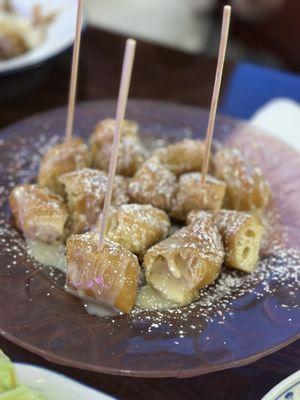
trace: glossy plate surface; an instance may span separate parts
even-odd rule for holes
[[[66,109],[59,109],[27,119],[0,132],[0,333],[10,340],[56,363],[107,373],[149,377],[187,377],[248,364],[296,340],[299,336],[299,288],[297,282],[300,260],[300,161],[298,153],[283,143],[240,122],[222,118],[218,119],[215,134],[215,140],[241,148],[261,166],[272,187],[273,201],[267,213],[267,218],[271,226],[267,231],[261,264],[256,272],[249,276],[224,270],[219,280],[207,290],[202,292],[199,302],[178,311],[135,313],[131,315],[102,319],[88,315],[80,301],[62,289],[62,278],[57,274],[42,272],[27,256],[21,235],[12,228],[11,219],[7,205],[7,194],[16,183],[33,180],[36,174],[41,153],[45,152],[45,143],[55,144],[64,130]],[[143,139],[148,143],[152,137],[167,141],[193,136],[203,138],[207,121],[207,111],[158,102],[130,101],[127,116],[140,122]],[[110,102],[80,104],[77,109],[75,133],[87,138],[99,119],[115,115],[115,104]]]

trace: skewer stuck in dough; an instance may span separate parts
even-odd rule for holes
[[[164,211],[150,205],[130,204],[126,204],[119,207],[111,207],[108,218],[107,232],[106,235],[109,239],[122,245],[140,258],[142,258],[148,248],[152,246],[166,237],[169,231],[170,225],[170,221],[168,216]],[[98,226],[101,222],[101,217],[99,218]]]
[[[226,184],[223,182],[209,175],[207,175],[204,183],[201,182],[201,173],[184,173],[179,178],[178,189],[176,195],[173,200],[171,212],[171,216],[180,220],[185,220],[188,214],[192,210],[202,210],[217,211],[221,209],[226,189]]]
[[[63,184],[66,195],[68,208],[70,214],[70,218],[68,224],[73,233],[83,233],[92,227],[96,222],[102,210],[107,189],[107,183],[108,179],[106,173],[99,170],[85,168],[62,175],[59,179],[59,182]],[[116,176],[114,180],[114,186],[112,200],[112,204],[116,206],[127,203],[129,199],[126,193],[127,189],[127,181],[125,177],[120,176]]]
[[[88,296],[102,303],[118,309],[123,312],[130,312],[136,302],[138,286],[140,278],[140,268],[137,257],[126,249],[121,245],[113,242],[109,239],[105,239],[103,246],[100,244],[99,235],[95,233],[87,233],[80,235],[72,235],[67,241],[67,286],[79,293],[79,295]]]
[[[138,125],[135,121],[124,120],[122,124],[121,133],[121,138],[118,151],[118,157],[116,173],[120,175],[131,176],[136,172],[144,161],[145,153],[138,134]],[[105,119],[98,123],[90,139],[93,162],[93,166],[107,172],[108,171],[112,149],[113,140],[115,132],[116,122],[114,119]]]

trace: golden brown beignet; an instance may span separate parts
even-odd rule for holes
[[[209,175],[206,176],[206,180],[203,185],[201,181],[201,173],[184,173],[179,178],[178,189],[172,205],[171,216],[180,220],[185,220],[188,214],[192,210],[208,210],[217,211],[221,209],[226,188],[226,184],[223,182]]]
[[[61,197],[50,192],[47,188],[43,188],[36,185],[26,184],[15,186],[10,195],[9,202],[12,213],[14,217],[17,228],[23,232],[26,237],[32,239],[51,244],[64,240],[65,236],[65,226],[68,216],[67,209]]]
[[[138,135],[138,125],[135,121],[124,120],[122,125],[121,138],[119,146],[119,153],[117,163],[117,175],[133,176],[144,161],[145,152]],[[92,152],[93,166],[102,170],[108,171],[109,167],[111,152],[115,130],[116,123],[114,119],[106,119],[99,122],[96,127],[94,132],[91,136],[90,140]]]
[[[170,221],[168,216],[164,211],[149,205],[128,204],[115,208],[111,207],[108,219],[107,237],[113,241],[119,243],[133,253],[137,255],[141,258],[145,253],[147,249],[166,237],[169,231],[170,225]],[[101,217],[98,222],[101,223]]]
[[[197,171],[201,171],[205,150],[205,143],[198,140],[185,139],[183,140],[169,145],[164,148],[157,149],[153,154],[159,161],[163,165],[172,172],[177,175],[187,172]]]
[[[200,288],[212,283],[219,275],[224,257],[224,250],[221,236],[216,227],[213,225],[210,217],[206,217],[199,220],[194,224],[179,230],[172,236],[159,243],[152,247],[146,252],[143,265],[145,269],[146,281],[150,284],[167,299],[181,305],[185,305],[196,299]]]
[[[107,239],[105,240],[102,250],[99,241],[99,235],[95,233],[88,233],[80,235],[72,235],[67,241],[67,286],[86,296],[89,296],[106,304],[117,308],[122,311],[127,313],[131,311],[135,303],[140,276],[140,268],[137,257],[122,246]]]
[[[50,148],[41,161],[38,179],[38,184],[46,187],[53,192],[65,196],[62,183],[57,180],[63,174],[82,168],[89,167],[91,162],[91,156],[87,146],[80,138],[73,138],[69,145],[62,143]]]
[[[213,220],[222,236],[225,252],[225,264],[229,267],[241,270],[248,273],[253,271],[257,265],[259,260],[259,254],[262,236],[264,229],[263,225],[258,217],[245,212],[241,212],[232,210],[221,210],[213,216]],[[203,218],[204,213],[200,211],[193,211],[188,215],[187,222],[188,224],[196,222],[199,218]]]
[[[154,157],[145,162],[130,181],[128,188],[128,193],[132,203],[149,204],[167,211],[171,210],[171,204],[177,188],[177,183],[176,176],[161,164]]]
[[[214,158],[214,166],[215,176],[219,179],[223,180],[227,183],[227,188],[224,200],[224,208],[233,209],[241,211],[252,211],[264,209],[269,203],[271,196],[270,188],[259,167],[254,166],[250,160],[244,157],[240,151],[236,149],[223,148],[217,152]]]
[[[58,181],[63,184],[67,197],[67,203],[70,215],[70,228],[73,233],[81,233],[91,228],[96,223],[104,203],[108,180],[106,172],[94,169],[84,168],[61,176]],[[112,197],[112,205],[118,206],[122,204],[127,203],[129,199],[126,193],[127,189],[127,183],[126,178],[119,176],[115,176]]]

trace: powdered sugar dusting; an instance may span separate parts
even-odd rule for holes
[[[287,250],[283,248],[277,247],[273,254],[262,259],[257,269],[251,274],[245,274],[228,269],[224,269],[215,283],[200,291],[200,296],[198,300],[185,307],[169,309],[152,313],[136,308],[132,313],[135,323],[139,321],[148,320],[149,324],[145,324],[146,331],[150,332],[163,326],[168,330],[174,334],[174,324],[180,322],[178,333],[179,337],[183,337],[189,333],[191,328],[200,332],[205,329],[205,324],[214,321],[219,324],[223,324],[226,319],[230,317],[234,310],[236,302],[243,298],[248,298],[249,303],[255,299],[259,300],[269,296],[273,296],[279,288],[285,287],[288,305],[284,303],[276,305],[276,307],[294,307],[297,303],[299,292],[300,264],[300,252],[297,250]]]
[[[214,321],[221,325],[233,313],[236,302],[244,298],[261,299],[275,295],[278,290],[284,289],[286,294],[286,301],[274,306],[288,309],[298,304],[299,288],[300,251],[282,245],[287,238],[286,230],[280,227],[280,219],[274,210],[269,210],[266,217],[271,228],[267,228],[264,246],[267,250],[260,262],[259,266],[253,273],[248,275],[228,269],[224,269],[215,283],[201,291],[199,300],[185,307],[153,312],[145,311],[135,308],[129,317],[130,323],[142,333],[153,332],[163,328],[167,335],[177,333],[179,337],[183,337],[192,330],[197,331],[204,330],[203,320],[207,322]],[[42,135],[37,139],[24,138],[15,145],[9,143],[9,150],[5,159],[0,159],[0,171],[3,176],[3,184],[0,188],[0,255],[9,255],[9,262],[1,265],[7,275],[19,266],[20,261],[29,260],[33,268],[40,267],[39,263],[34,262],[27,253],[25,242],[17,231],[13,228],[7,210],[6,202],[11,189],[20,182],[30,182],[36,175],[41,157],[49,148],[59,142],[59,136],[54,136],[49,139],[46,135]],[[63,287],[62,273],[48,269],[50,278]],[[118,318],[124,317],[117,317],[110,320],[110,325],[118,325]],[[5,146],[7,142],[1,141],[0,145]]]
[[[129,184],[128,192],[130,197],[133,202],[137,202],[143,204],[150,204],[168,211],[171,207],[172,200],[175,194],[177,187],[177,181],[175,175],[166,168],[160,164],[156,158],[151,158],[147,161],[146,161],[138,171]]]

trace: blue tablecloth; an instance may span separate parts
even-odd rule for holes
[[[287,97],[296,101],[300,102],[300,76],[277,70],[273,70],[268,68],[245,63],[242,63],[237,65],[233,72],[228,84],[225,90],[225,94],[220,105],[219,112],[226,115],[244,119],[249,119],[257,109],[261,108],[266,103],[272,99],[280,97]]]

